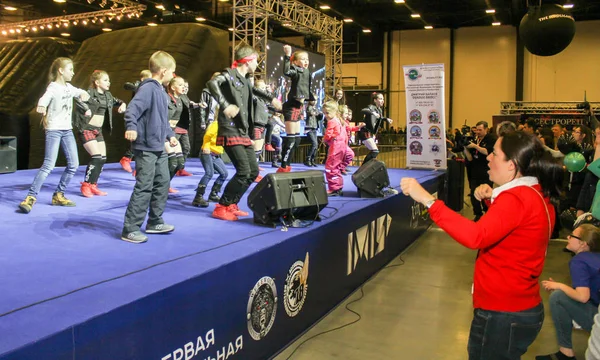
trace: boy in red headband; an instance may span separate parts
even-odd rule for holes
[[[207,85],[213,97],[218,103],[221,110],[218,115],[218,124],[217,145],[222,146],[234,165],[236,172],[232,179],[228,182],[220,199],[213,212],[212,216],[219,219],[233,221],[238,220],[238,216],[248,216],[247,212],[241,211],[237,205],[243,195],[259,174],[258,166],[251,140],[254,124],[253,120],[254,112],[253,95],[264,98],[277,109],[281,109],[281,103],[270,94],[252,87],[247,77],[249,74],[253,73],[257,66],[257,53],[251,46],[243,46],[235,51],[235,60],[231,69],[227,69],[212,78]]]

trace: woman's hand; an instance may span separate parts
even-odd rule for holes
[[[490,199],[492,196],[492,188],[487,184],[482,184],[475,189],[474,194],[475,198],[480,201],[487,199]]]
[[[119,107],[117,111],[119,112],[117,113],[124,113],[126,110],[126,103],[122,103]]]
[[[403,194],[409,196],[418,202],[424,204],[431,200],[435,200],[435,198],[421,186],[417,180],[413,178],[402,178],[400,184]]]

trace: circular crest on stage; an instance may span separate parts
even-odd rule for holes
[[[250,336],[255,340],[260,340],[266,336],[270,330],[274,322],[277,308],[277,292],[275,283],[273,278],[265,276],[258,281],[251,291],[247,307],[247,325]]]
[[[283,292],[284,300],[284,307],[288,316],[295,317],[302,309],[307,297],[308,285],[307,281],[308,275],[308,252],[306,255],[305,261],[296,261],[291,267],[288,272],[285,283]]]

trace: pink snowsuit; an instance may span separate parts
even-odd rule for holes
[[[325,165],[326,175],[329,191],[337,191],[343,187],[343,178],[340,171],[343,169],[343,163],[347,148],[348,148],[348,139],[346,130],[342,125],[340,119],[335,118],[327,121],[327,128],[323,139],[329,146],[328,156]]]
[[[354,158],[354,153],[352,149],[348,145],[348,141],[345,154],[341,170],[343,171],[345,170],[347,166],[351,164]],[[361,128],[358,126],[349,126],[350,122],[346,120],[346,124],[345,129],[347,134],[347,138],[349,142],[350,141],[351,135],[352,132],[356,132]]]

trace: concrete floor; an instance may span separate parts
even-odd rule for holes
[[[468,359],[466,350],[472,313],[471,291],[473,266],[476,253],[459,245],[440,229],[434,225],[409,248],[363,286],[364,296],[359,300],[361,293],[359,289],[304,335],[278,355],[274,360],[285,360],[296,350],[290,358],[294,360],[339,359],[353,360],[378,359],[432,359],[441,360]],[[542,278],[552,277],[557,281],[568,283],[569,279],[568,263],[570,255],[562,251],[566,243],[559,241],[551,241]],[[535,359],[535,355],[546,354],[557,351],[554,328],[548,305],[548,293],[542,290],[546,313],[543,329],[523,359]],[[573,334],[574,345],[578,359],[583,359],[589,334],[579,329]],[[317,336],[298,347],[305,340],[319,333],[355,321],[359,317],[345,308],[350,303],[349,308],[360,314],[360,321],[341,329]],[[464,214],[471,217],[469,208],[465,208]]]

